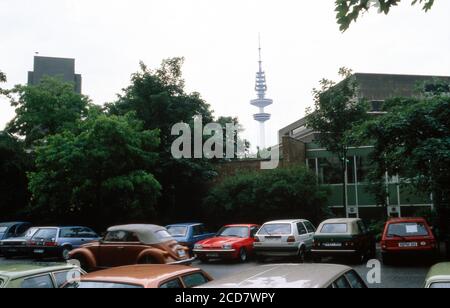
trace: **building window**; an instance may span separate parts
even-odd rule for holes
[[[316,175],[316,160],[315,158],[313,159],[309,159],[307,160],[308,168],[312,173]]]
[[[364,183],[369,182],[369,174],[371,169],[371,165],[370,160],[366,157],[356,157],[357,173],[358,178],[357,179],[359,183]]]
[[[335,157],[328,158],[318,158],[319,179],[320,184],[342,184],[341,163],[339,159]]]
[[[374,112],[382,112],[383,110],[384,101],[372,101],[371,104],[371,111]]]

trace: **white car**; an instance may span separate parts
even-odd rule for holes
[[[258,260],[262,261],[267,257],[297,257],[299,262],[304,262],[306,254],[310,253],[313,246],[314,234],[316,230],[312,223],[306,220],[298,219],[296,220],[283,220],[268,222],[263,225],[257,233],[255,237],[254,250]]]

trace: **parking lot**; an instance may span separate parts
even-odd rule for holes
[[[422,288],[425,278],[430,266],[429,264],[422,264],[419,262],[413,262],[408,264],[398,264],[394,266],[385,266],[381,264],[380,272],[381,282],[380,284],[369,284],[367,280],[367,275],[371,268],[369,268],[365,265],[348,265],[355,269],[368,284],[370,288]],[[212,261],[210,263],[204,264],[197,261],[192,265],[195,267],[200,267],[210,274],[213,278],[218,279],[225,277],[234,273],[240,272],[255,266],[261,266],[262,264],[252,261],[247,263],[241,264],[234,262]],[[22,259],[6,260],[0,257],[0,265],[3,264],[18,262],[35,262],[31,260],[20,260]],[[290,261],[282,260],[268,260],[267,264],[272,263],[285,263]],[[337,263],[337,260],[327,260],[327,262]]]

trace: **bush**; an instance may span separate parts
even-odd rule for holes
[[[244,173],[228,178],[210,191],[204,202],[204,209],[210,219],[210,223],[218,226],[227,223],[263,223],[270,220],[294,218],[303,218],[317,224],[325,218],[331,217],[331,213],[327,206],[327,199],[329,192],[326,188],[317,185],[316,177],[303,167],[294,167],[287,169],[279,169],[267,171]]]

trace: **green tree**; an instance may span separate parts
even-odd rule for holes
[[[401,182],[413,186],[416,191],[433,195],[433,201],[439,216],[441,233],[448,234],[448,214],[450,191],[450,86],[441,81],[425,83],[421,96],[409,98],[393,98],[386,102],[385,109],[388,113],[384,116],[375,118],[353,129],[356,137],[364,141],[374,143],[374,150],[370,157],[377,167],[376,171],[380,176],[387,172],[392,175],[400,175]]]
[[[347,216],[347,198],[346,177],[348,158],[348,147],[354,144],[352,139],[347,137],[353,126],[366,120],[368,116],[367,112],[368,108],[367,103],[363,100],[358,98],[358,86],[349,69],[341,68],[339,74],[346,79],[336,85],[333,81],[324,79],[320,82],[321,88],[313,91],[314,95],[315,105],[313,109],[307,109],[307,118],[306,116],[307,127],[319,133],[316,141],[323,147],[338,156],[341,162],[341,169],[343,188],[343,205]]]
[[[327,204],[328,189],[316,185],[316,177],[303,167],[293,167],[291,168],[270,170],[266,171],[243,173],[226,179],[211,190],[205,199],[203,205],[211,224],[220,225],[226,223],[247,222],[260,223],[274,219],[283,219],[297,217],[308,219],[315,223],[319,223],[322,219],[327,218],[330,214]]]
[[[23,137],[27,146],[34,146],[37,141],[49,136],[60,133],[66,129],[74,127],[76,122],[86,116],[90,103],[87,97],[77,94],[74,90],[72,84],[63,82],[55,78],[45,77],[39,85],[22,85],[16,86],[11,92],[11,106],[15,108],[16,115],[12,121],[7,125],[6,130],[11,133]]]
[[[83,223],[99,227],[105,227],[109,224],[124,223],[131,220],[145,222],[156,218],[155,206],[162,187],[149,170],[154,169],[157,161],[155,150],[159,144],[158,130],[144,130],[141,122],[135,119],[133,113],[122,116],[109,116],[96,112],[91,112],[85,121],[79,122],[75,130],[65,131],[47,138],[46,142],[36,149],[36,171],[29,173],[30,182],[29,186],[32,196],[31,213],[37,215],[48,222],[59,223]]]
[[[14,219],[23,218],[25,214],[25,209],[28,204],[29,198],[28,185],[28,181],[26,173],[32,169],[32,160],[25,150],[23,142],[11,135],[5,132],[0,132],[0,221]]]
[[[0,84],[3,83],[7,82],[7,78],[5,74],[1,71],[0,72]],[[0,86],[0,95],[5,94],[5,90],[3,90]]]
[[[158,150],[159,156],[159,162],[155,174],[164,189],[160,200],[159,212],[161,217],[169,217],[173,220],[192,219],[197,218],[201,215],[199,205],[202,197],[207,189],[206,183],[215,173],[209,162],[203,159],[174,159],[171,154],[172,142],[179,136],[171,136],[172,125],[182,122],[189,124],[192,129],[194,116],[202,115],[204,123],[209,123],[213,121],[212,113],[208,104],[202,99],[198,93],[186,93],[182,76],[183,58],[175,58],[162,61],[161,67],[155,70],[149,69],[142,63],[139,71],[132,75],[130,85],[125,89],[116,102],[107,105],[108,114],[121,115],[131,112],[135,112],[137,116],[144,124],[144,128],[149,130],[160,129],[161,144]]]
[[[336,0],[335,2],[337,15],[336,17],[341,31],[345,31],[349,28],[351,23],[356,21],[361,14],[365,12],[370,10],[371,7],[375,7],[378,8],[379,12],[387,14],[390,12],[391,8],[398,5],[401,0]],[[423,10],[427,11],[432,8],[435,0],[411,0],[413,6],[418,3],[422,4]]]

